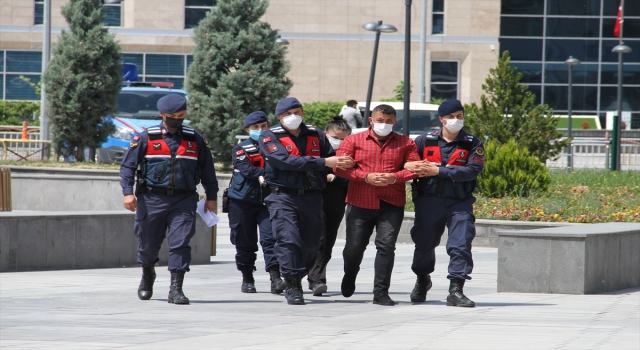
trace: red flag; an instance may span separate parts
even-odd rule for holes
[[[618,11],[617,17],[614,29],[614,36],[616,37],[620,37],[620,33],[623,20],[622,17],[622,7],[620,4]]]

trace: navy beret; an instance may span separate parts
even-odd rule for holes
[[[167,95],[159,99],[157,103],[157,107],[160,112],[168,114],[172,114],[181,111],[186,110],[187,106],[186,105],[186,99],[183,95],[177,94],[167,94]]]
[[[300,103],[296,98],[292,97],[288,97],[283,99],[278,102],[276,107],[275,114],[279,115],[291,109],[303,107]]]
[[[243,127],[246,128],[253,124],[262,123],[267,121],[267,116],[265,112],[261,111],[256,111],[251,113],[245,118]]]
[[[464,111],[464,108],[459,100],[455,99],[445,100],[439,107],[438,110],[438,116],[445,116],[458,111]]]

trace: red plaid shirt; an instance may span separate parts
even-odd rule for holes
[[[350,155],[357,163],[356,167],[345,170],[334,168],[335,173],[340,176],[351,180],[349,184],[346,202],[358,207],[368,209],[379,209],[380,199],[396,206],[404,206],[406,202],[406,182],[418,177],[415,174],[402,168],[406,162],[420,160],[415,143],[408,137],[392,132],[382,146],[377,139],[372,136],[369,130],[347,137],[336,152],[337,156]],[[380,173],[394,173],[396,180],[394,184],[378,187],[365,182],[365,176],[371,172]]]

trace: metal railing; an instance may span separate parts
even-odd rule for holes
[[[598,169],[609,169],[611,158],[611,140],[606,140],[574,139],[571,144],[573,159],[573,169],[580,169],[589,168]],[[640,170],[640,141],[627,139],[623,139],[621,145],[621,154],[620,158],[622,170]],[[569,166],[568,162],[569,150],[568,148],[561,153],[559,158],[555,160],[548,160],[546,164],[548,168],[567,169]]]

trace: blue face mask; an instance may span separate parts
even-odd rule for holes
[[[258,141],[260,134],[261,136],[262,130],[249,130],[249,134],[250,138],[256,141]]]

